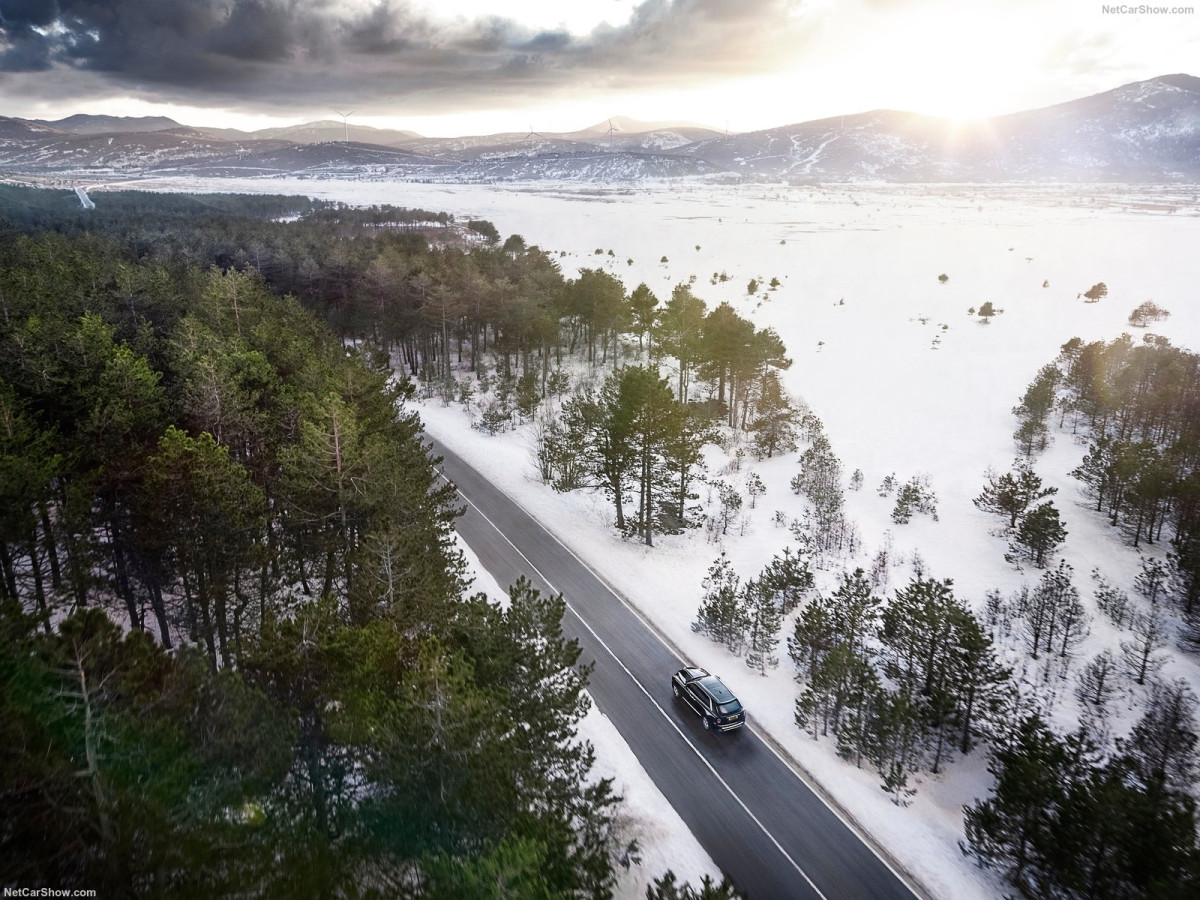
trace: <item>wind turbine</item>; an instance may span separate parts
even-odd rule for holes
[[[533,138],[537,137],[541,138],[541,135],[533,130],[531,123],[529,127],[530,128],[529,133],[525,136],[525,140],[529,141],[530,149],[532,150],[534,146]]]
[[[343,118],[344,122],[345,133],[344,142],[348,143],[348,118],[356,112],[356,110],[352,110],[344,113],[337,110],[333,110],[336,114]]]
[[[610,153],[612,152],[613,128],[612,120],[611,117],[608,121],[608,129],[607,133],[608,141],[608,148]]]

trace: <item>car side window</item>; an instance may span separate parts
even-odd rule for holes
[[[710,700],[706,692],[701,689],[698,685],[692,684],[691,689],[692,695],[702,710],[706,712],[711,712],[711,707]]]

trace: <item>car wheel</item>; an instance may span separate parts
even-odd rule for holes
[[[678,684],[672,682],[672,690],[674,697],[678,699],[680,696],[680,690]]]
[[[702,716],[702,725],[705,730],[709,730],[713,727],[710,719],[708,716]]]

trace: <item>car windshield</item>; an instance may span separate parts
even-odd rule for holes
[[[742,708],[739,702],[735,700],[731,702],[720,704],[718,707],[718,711],[722,714],[731,714],[740,712]]]

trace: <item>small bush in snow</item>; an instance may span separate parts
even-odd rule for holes
[[[1092,570],[1092,577],[1097,586],[1094,594],[1097,606],[1113,623],[1118,628],[1126,628],[1131,610],[1129,596],[1124,592],[1106,580],[1097,567]]]
[[[915,475],[897,489],[896,501],[891,514],[892,520],[898,524],[907,524],[915,514],[925,514],[937,522],[937,498],[929,484],[927,477]]]

